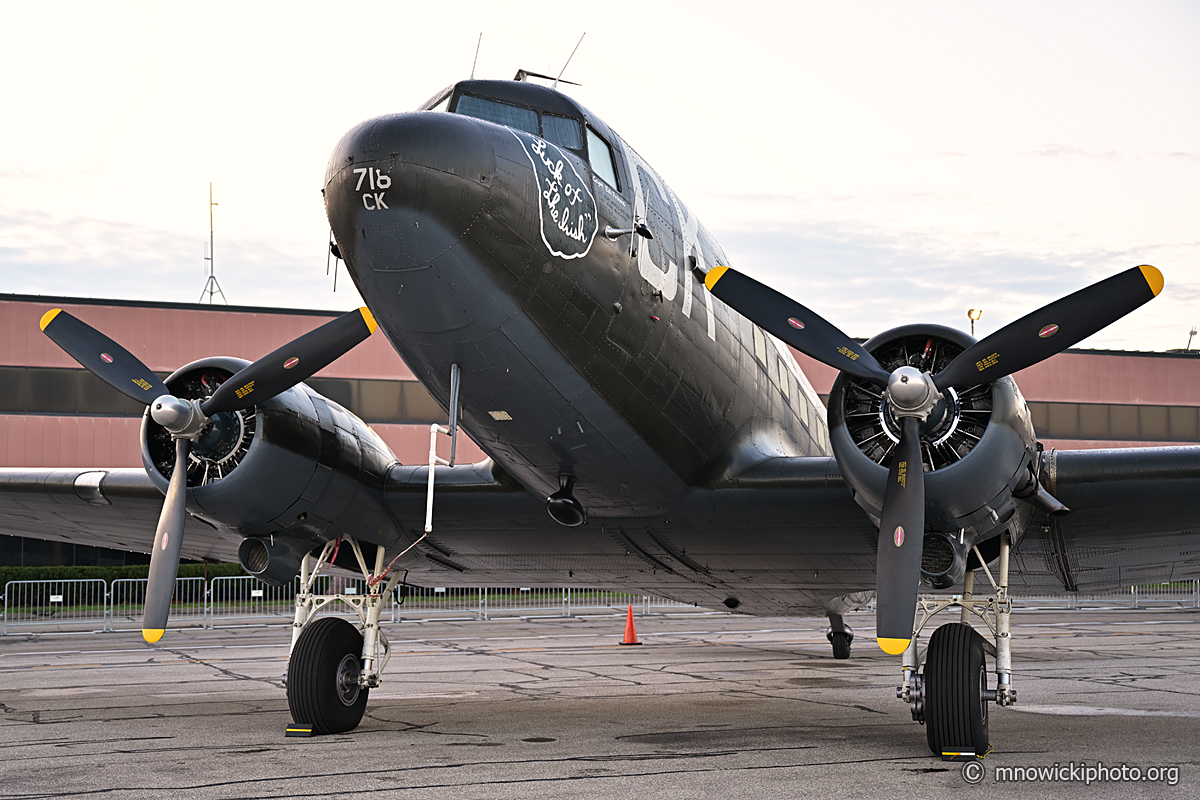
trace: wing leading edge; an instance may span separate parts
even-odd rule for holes
[[[0,468],[0,533],[46,540],[140,552],[150,552],[163,497],[143,469],[111,469],[77,468],[64,469]],[[236,561],[241,536],[231,529],[218,528],[188,515],[185,521],[184,558]]]

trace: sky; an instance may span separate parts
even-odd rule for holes
[[[469,76],[481,33],[475,77],[511,79],[518,68],[556,75],[586,33],[563,78],[583,84],[565,88],[642,154],[721,243],[730,263],[812,308],[853,336],[869,336],[899,324],[931,322],[967,329],[967,308],[983,308],[976,335],[984,335],[1056,298],[1140,263],[1155,264],[1167,278],[1164,294],[1079,346],[1134,350],[1181,348],[1200,319],[1200,2],[1148,0],[909,2],[830,1],[645,3],[632,6],[473,2],[67,3],[0,4],[3,123],[0,127],[0,292],[196,303],[204,286],[212,182],[216,278],[231,304],[348,310],[362,303],[343,271],[336,286],[326,273],[328,230],[320,195],[327,157],[342,134],[364,118],[413,109],[444,86]]]

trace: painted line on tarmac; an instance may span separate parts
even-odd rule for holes
[[[1146,710],[1088,706],[1050,705],[1035,706],[1027,705],[1013,705],[1010,709],[1028,713],[1069,716],[1103,716],[1148,717],[1200,718],[1200,711]]]

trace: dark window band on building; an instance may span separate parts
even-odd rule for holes
[[[1028,402],[1029,408],[1036,433],[1040,438],[1063,439],[1163,442],[1200,442],[1200,407],[1041,402]]]
[[[119,550],[54,541],[40,540],[0,534],[0,566],[17,567],[28,566],[120,566],[149,564],[150,558],[148,554],[128,552]]]
[[[89,372],[83,369],[0,366],[0,413],[67,416],[139,417],[144,413],[145,406],[124,396]],[[363,379],[310,378],[306,383],[314,390],[345,407],[368,423],[423,423],[444,422],[445,413],[419,382]],[[164,379],[167,373],[158,373]]]
[[[1200,406],[1170,406],[1042,402],[1027,403],[1038,438],[1155,442],[1200,442]],[[84,369],[4,366],[0,368],[0,413],[73,416],[140,417],[145,407],[118,392]],[[312,378],[305,382],[317,392],[345,407],[368,423],[425,424],[444,421],[445,413],[419,382],[367,379]],[[828,403],[828,395],[821,395],[822,402]]]
[[[1071,439],[1101,441],[1169,442],[1200,442],[1200,407],[1083,403],[1029,402],[1028,406],[1038,439]],[[828,406],[828,395],[824,394],[819,396],[824,404]]]

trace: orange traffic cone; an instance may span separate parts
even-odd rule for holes
[[[624,639],[620,644],[623,645],[641,645],[642,643],[638,641],[636,634],[631,604],[628,608]]]

